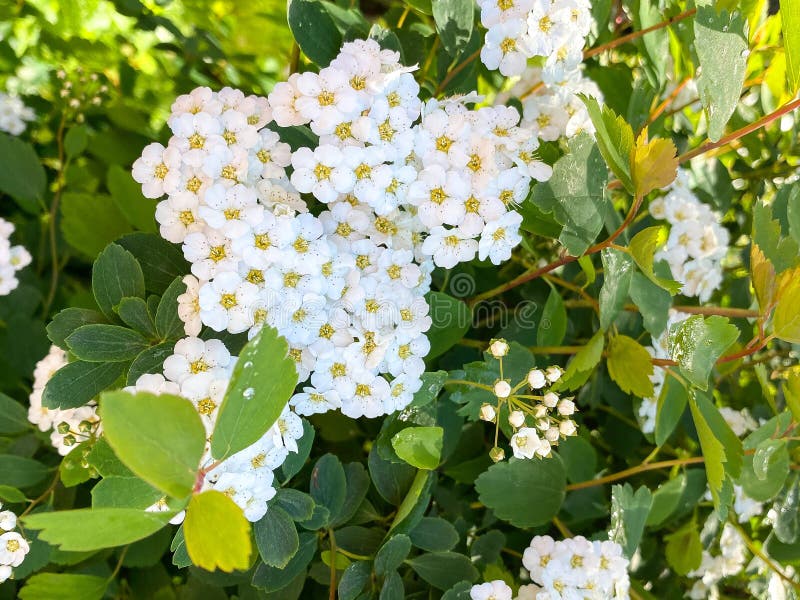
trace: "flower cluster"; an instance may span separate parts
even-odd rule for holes
[[[487,31],[481,53],[481,60],[490,70],[498,70],[505,76],[521,75],[525,69],[529,58],[542,57],[547,72],[559,72],[576,68],[582,61],[582,54],[585,36],[589,33],[592,21],[590,2],[583,0],[477,0],[481,11],[481,21]]]
[[[551,366],[544,370],[532,369],[522,381],[513,386],[509,380],[500,379],[490,388],[497,400],[496,404],[485,403],[481,407],[479,416],[483,420],[492,422],[499,428],[499,416],[502,410],[507,408],[507,419],[514,432],[510,440],[514,457],[521,459],[541,458],[550,456],[552,448],[563,438],[576,435],[577,431],[577,424],[570,418],[577,410],[572,398],[562,398],[549,388],[561,378],[562,370],[557,366]],[[491,340],[489,353],[499,361],[501,374],[503,357],[509,353],[509,346],[504,339]],[[494,447],[490,453],[493,460],[498,461],[505,457],[505,452],[500,447]]]
[[[28,122],[35,120],[35,112],[23,102],[19,97],[0,92],[0,130],[15,136],[22,134],[25,130]]]
[[[719,546],[720,554],[714,556],[705,548],[702,553],[701,566],[687,574],[689,577],[698,578],[693,585],[688,595],[689,598],[700,600],[713,596],[716,586],[723,578],[738,574],[744,569],[747,559],[747,551],[745,543],[741,536],[734,526],[729,523],[725,523],[720,537]]]
[[[666,260],[674,278],[682,284],[682,295],[699,297],[700,302],[706,302],[722,282],[722,270],[720,262],[727,254],[730,236],[728,230],[720,224],[720,216],[704,203],[691,191],[687,171],[679,169],[677,178],[665,195],[652,201],[649,207],[650,213],[654,218],[666,220],[671,226],[669,236],[665,245],[656,254],[656,260]]]
[[[17,523],[17,517],[13,512],[6,510],[0,512],[0,547],[0,585],[12,576],[12,570],[20,565],[30,550],[29,544],[22,535],[15,531]]]
[[[617,599],[628,598],[630,584],[627,570],[629,562],[624,556],[620,545],[611,541],[590,541],[581,536],[556,541],[548,536],[535,536],[524,553],[522,561],[532,580],[540,589],[531,597],[537,600],[550,600],[556,598],[590,598]]]
[[[50,431],[51,444],[57,449],[60,455],[65,456],[75,448],[77,444],[88,439],[94,434],[99,433],[99,419],[94,401],[81,407],[66,409],[50,409],[42,405],[42,394],[47,383],[57,371],[68,363],[67,353],[53,344],[46,356],[37,362],[33,375],[34,381],[29,400],[28,419],[43,432]]]
[[[290,452],[297,452],[297,441],[303,434],[302,420],[286,407],[274,425],[254,444],[212,467],[214,461],[210,454],[210,439],[237,357],[232,356],[221,341],[214,339],[205,341],[195,337],[187,337],[177,342],[173,354],[164,361],[163,374],[145,374],[140,376],[134,386],[126,387],[125,391],[180,395],[189,400],[197,411],[205,427],[209,441],[200,466],[208,469],[202,489],[214,488],[228,495],[241,507],[247,519],[256,522],[266,513],[267,503],[275,494],[273,471],[283,463]],[[148,510],[168,510],[167,501],[161,500]]]
[[[20,245],[12,246],[10,239],[15,230],[15,226],[10,222],[0,218],[0,295],[6,295],[18,287],[19,282],[16,276],[16,272],[29,265],[32,259],[30,254],[24,246]]]

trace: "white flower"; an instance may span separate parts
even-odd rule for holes
[[[470,590],[470,596],[471,600],[512,600],[513,591],[507,584],[501,580],[496,580],[489,582],[473,586]]]
[[[352,173],[348,174],[348,170],[342,165],[344,157],[340,149],[331,145],[321,146],[312,151],[307,148],[300,148],[292,156],[292,164],[294,171],[291,177],[291,181],[295,188],[302,193],[311,193],[319,200],[326,203],[334,202],[340,193],[344,193],[352,189]]]
[[[153,143],[144,148],[141,157],[134,162],[132,170],[134,180],[142,184],[142,192],[146,198],[157,198],[177,190],[181,180],[181,155],[177,148],[171,147],[164,148],[161,144]]]
[[[498,220],[488,223],[485,228],[478,244],[478,256],[480,260],[490,259],[492,263],[498,265],[509,259],[513,248],[520,243],[522,238],[519,233],[519,227],[522,221],[522,217],[518,212],[510,211]]]
[[[557,408],[558,413],[563,416],[569,416],[575,413],[575,403],[568,399],[563,399],[558,403]]]
[[[239,274],[232,272],[225,272],[216,276],[214,280],[201,286],[199,292],[200,317],[204,323],[216,331],[222,331],[226,329],[232,333],[239,333],[244,331],[252,325],[250,307],[260,293],[257,286],[247,281],[243,281]]]
[[[526,28],[524,21],[520,19],[512,19],[498,24],[488,29],[485,38],[485,43],[481,50],[481,61],[491,70],[499,70],[501,74],[508,77],[521,74],[525,69],[527,58],[533,54],[528,47],[527,36],[524,35]]]
[[[491,355],[495,358],[499,358],[504,356],[508,353],[509,349],[509,345],[505,340],[501,339],[497,339],[491,341],[489,348]]]
[[[333,132],[335,126],[349,120],[362,108],[358,94],[351,86],[345,73],[333,67],[323,68],[318,74],[311,72],[304,72],[296,81],[297,90],[302,94],[295,102],[297,109],[304,117],[312,122],[312,129],[319,135]]]
[[[525,423],[525,416],[523,412],[519,410],[513,410],[509,415],[508,420],[510,425],[515,428],[521,428]]]
[[[527,378],[528,382],[532,389],[540,389],[546,386],[546,380],[544,372],[538,369],[533,369],[528,373]]]
[[[512,437],[510,441],[514,456],[517,458],[531,459],[535,456],[536,452],[540,446],[540,440],[535,428],[521,427]]]
[[[6,510],[1,512],[0,513],[0,530],[7,531],[12,531],[16,527],[17,519],[16,515],[11,511]]]
[[[432,257],[437,266],[449,269],[455,267],[458,263],[470,261],[476,254],[478,242],[456,229],[449,230],[439,226],[432,229],[429,236],[425,240],[422,246],[423,253]]]
[[[323,413],[341,407],[341,401],[338,394],[335,389],[320,391],[313,387],[304,387],[302,393],[295,394],[289,401],[290,405],[294,408],[295,412],[301,415],[310,415],[318,413]]]
[[[184,331],[187,336],[198,336],[202,328],[202,321],[200,315],[199,292],[199,282],[193,275],[185,275],[182,280],[186,287],[186,291],[178,296],[178,316],[184,324]]]
[[[4,565],[12,567],[18,567],[23,561],[30,549],[28,542],[18,533],[14,532],[8,532],[0,535],[0,565]]]
[[[503,399],[507,398],[511,393],[512,389],[508,381],[502,380],[496,382],[493,388],[493,392],[498,398]]]
[[[483,404],[480,409],[479,415],[481,420],[490,422],[494,422],[496,416],[496,412],[495,407],[489,404]]]

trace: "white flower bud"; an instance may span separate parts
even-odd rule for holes
[[[575,406],[574,402],[568,399],[562,399],[558,404],[557,409],[558,413],[563,416],[569,416],[575,413]]]
[[[562,375],[562,371],[560,367],[556,366],[551,366],[546,369],[546,378],[550,383],[554,383],[558,381]]]
[[[497,339],[491,341],[489,348],[491,355],[495,358],[500,358],[506,355],[509,350],[509,346],[507,342],[503,339]]]
[[[553,392],[549,392],[543,396],[543,403],[546,407],[551,409],[555,407],[558,403],[559,399],[558,395]]]
[[[537,419],[543,419],[548,416],[548,411],[547,407],[541,404],[537,404],[534,409],[534,417]]]
[[[536,369],[532,369],[528,374],[527,378],[528,382],[532,389],[539,389],[543,388],[546,384],[546,380],[545,375],[543,371]]]
[[[519,410],[515,410],[510,413],[508,419],[510,425],[515,428],[518,428],[523,426],[525,422],[525,416],[523,412]]]
[[[574,421],[568,419],[561,422],[559,426],[559,430],[562,435],[567,436],[572,436],[576,434],[577,429],[576,425]]]
[[[488,404],[482,404],[480,411],[480,416],[481,420],[490,422],[494,422],[496,415],[495,409],[492,405]]]
[[[16,527],[17,519],[16,515],[10,511],[2,511],[0,514],[0,530],[7,531],[12,531]]]
[[[495,447],[491,449],[489,454],[492,461],[496,463],[503,460],[505,457],[505,453],[503,449],[499,447]]]
[[[543,431],[547,431],[550,427],[550,419],[548,418],[542,418],[544,419],[540,419],[536,422],[536,426],[539,430]]]
[[[494,384],[494,392],[497,397],[501,399],[507,398],[511,393],[511,387],[509,383],[505,380],[501,380]]]
[[[560,429],[557,427],[550,427],[544,434],[545,439],[546,439],[550,442],[557,442],[560,437]]]
[[[546,457],[550,455],[551,451],[551,443],[546,439],[542,439],[541,438],[535,453],[542,457]]]

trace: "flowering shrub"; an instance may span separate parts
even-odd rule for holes
[[[711,597],[797,598],[800,548],[797,426],[800,422],[800,203],[796,112],[800,82],[800,4],[588,3],[582,0],[426,0],[353,3],[327,0],[186,2],[36,0],[0,7],[0,346],[0,599],[198,598],[528,600]]]

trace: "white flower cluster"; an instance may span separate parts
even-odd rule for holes
[[[717,596],[716,589],[717,585],[723,578],[738,574],[744,569],[747,558],[747,549],[744,541],[734,526],[729,523],[725,523],[720,537],[719,546],[720,554],[714,556],[705,548],[702,553],[702,559],[700,567],[688,574],[689,577],[698,578],[687,595],[690,599],[703,600],[707,598]]]
[[[177,342],[173,354],[166,359],[163,366],[163,374],[146,374],[139,377],[134,386],[126,387],[125,391],[180,395],[189,400],[197,411],[205,427],[208,441],[200,467],[209,467],[215,462],[210,454],[210,439],[237,357],[233,357],[221,341],[214,339],[205,341],[195,337],[187,337]],[[257,442],[208,470],[202,489],[213,488],[226,494],[241,507],[247,519],[254,522],[262,518],[267,510],[267,503],[275,494],[273,471],[283,464],[289,452],[298,452],[297,441],[303,434],[302,420],[286,406],[273,426]],[[147,509],[157,511],[168,510],[167,502],[163,499]]]
[[[706,302],[722,282],[721,260],[727,255],[730,236],[728,230],[720,224],[720,216],[704,203],[691,191],[687,171],[679,169],[677,178],[665,195],[650,202],[650,214],[657,219],[665,219],[671,226],[667,243],[656,253],[655,260],[665,260],[669,265],[673,277],[683,285],[681,293],[686,296],[697,296],[701,302]]]
[[[99,433],[99,419],[94,401],[81,407],[66,409],[52,409],[42,406],[42,394],[47,383],[57,371],[68,363],[67,353],[53,344],[47,355],[37,362],[33,375],[34,380],[29,402],[28,419],[43,432],[51,431],[50,436],[51,443],[63,457],[72,451],[79,443],[89,439],[94,434]]]
[[[535,536],[524,553],[522,563],[530,573],[531,579],[539,588],[534,595],[529,595],[536,600],[553,600],[565,598],[581,598],[611,600],[628,598],[630,583],[627,570],[629,562],[624,556],[620,545],[611,541],[590,541],[581,536],[556,541],[548,536]]]
[[[202,324],[219,331],[255,333],[267,322],[288,340],[301,382],[311,382],[290,401],[297,413],[306,415],[339,408],[350,417],[376,417],[405,407],[419,387],[429,344],[425,334],[431,323],[425,299],[434,263],[449,267],[478,255],[499,264],[519,241],[520,215],[508,207],[526,197],[532,177],[548,177],[551,171],[531,156],[538,142],[517,128],[519,114],[503,107],[469,111],[461,101],[429,102],[423,110],[414,78],[398,61],[399,55],[369,40],[347,43],[331,65],[317,73],[294,74],[264,99],[226,88],[217,93],[203,87],[177,99],[168,122],[173,134],[166,148],[152,143],[134,165],[133,174],[147,197],[167,196],[157,207],[156,216],[164,239],[183,244],[184,255],[192,264],[186,293],[178,300],[188,336],[198,334]],[[308,124],[320,141],[294,151],[266,126],[273,121],[281,127]],[[317,217],[309,212],[301,193],[324,204]]]
[[[24,246],[20,245],[12,246],[10,239],[15,230],[15,225],[4,219],[0,218],[0,295],[6,295],[18,287],[19,283],[15,273],[30,264],[32,259],[30,254]]]
[[[35,120],[35,113],[30,107],[26,106],[19,97],[0,92],[0,130],[15,136],[22,134],[26,130],[27,122]]]
[[[529,58],[542,57],[545,71],[557,73],[575,69],[582,62],[584,41],[590,30],[592,20],[590,3],[586,0],[477,0],[481,11],[481,21],[487,31],[481,53],[481,60],[490,70],[499,70],[501,74],[508,77],[523,74]]]
[[[15,531],[17,523],[17,517],[13,512],[6,510],[0,512],[0,547],[0,585],[11,577],[13,568],[18,567],[22,562],[30,550],[29,544],[24,537]]]

